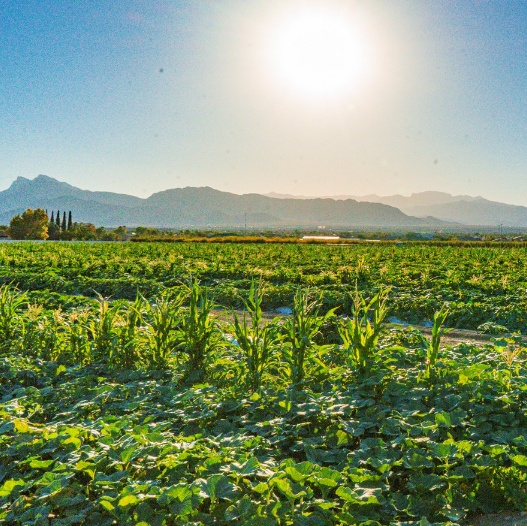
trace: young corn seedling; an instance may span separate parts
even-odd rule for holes
[[[284,339],[286,344],[284,348],[284,354],[288,368],[288,374],[291,384],[297,386],[304,380],[306,365],[309,359],[308,354],[313,344],[313,340],[318,333],[322,324],[334,314],[334,310],[330,310],[325,316],[319,316],[320,304],[317,300],[310,302],[306,293],[299,290],[295,295],[292,316],[286,320],[284,325],[285,335]]]
[[[374,360],[377,345],[379,338],[385,329],[384,325],[384,321],[387,315],[387,310],[386,303],[389,291],[388,289],[382,289],[368,302],[356,291],[352,313],[352,318],[347,319],[344,324],[339,329],[339,333],[344,343],[349,361],[361,374],[370,368]]]
[[[449,331],[448,329],[444,329],[443,326],[449,313],[447,309],[442,308],[442,309],[434,314],[434,321],[431,338],[427,348],[427,355],[426,359],[427,371],[426,370],[427,377],[430,377],[432,371],[435,367],[437,362],[441,341],[441,337]]]
[[[187,354],[188,360],[189,372],[194,371],[198,373],[198,376],[202,376],[205,371],[205,364],[209,356],[220,344],[220,334],[218,330],[217,324],[210,316],[213,306],[212,302],[208,297],[207,290],[200,287],[195,280],[190,288],[189,305],[187,311],[181,317],[177,334],[178,344],[179,350]]]
[[[248,371],[246,384],[254,391],[260,388],[262,383],[262,377],[270,358],[272,352],[276,344],[276,328],[268,324],[262,325],[263,320],[262,315],[262,291],[260,287],[256,288],[253,281],[251,284],[248,300],[244,301],[246,308],[250,315],[250,324],[247,323],[247,318],[244,312],[242,323],[237,315],[234,315],[234,331],[238,344],[246,359]]]
[[[178,344],[175,331],[178,325],[181,312],[179,312],[184,300],[184,294],[174,295],[164,294],[156,298],[155,303],[145,302],[146,311],[145,316],[147,338],[150,351],[150,357],[151,365],[157,367],[162,368],[167,367]]]

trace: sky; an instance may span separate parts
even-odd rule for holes
[[[234,193],[275,192],[308,195],[408,194],[429,190],[472,195],[527,206],[527,5],[524,1],[446,0],[231,0],[214,1],[86,0],[0,0],[0,189],[6,189],[17,176],[32,178],[42,173],[84,189],[114,191],[145,197],[163,189],[190,186],[209,186]],[[333,63],[344,73],[353,61],[353,78],[313,93]],[[303,76],[294,60],[307,59],[315,58],[319,74]],[[336,35],[339,51],[324,47],[329,28]],[[296,38],[305,19],[313,37]],[[355,50],[346,55],[339,54],[348,45]],[[319,32],[318,21],[330,20]]]

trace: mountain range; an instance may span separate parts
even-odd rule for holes
[[[341,195],[330,196],[326,197],[337,201],[351,199],[361,202],[380,203],[398,208],[407,215],[417,217],[433,217],[444,221],[467,226],[477,226],[494,227],[501,225],[508,227],[527,228],[527,207],[507,204],[486,199],[480,196],[474,197],[466,195],[452,195],[448,193],[436,191],[428,191],[426,192],[414,193],[410,196],[397,195],[387,196],[382,196],[371,194],[363,196]],[[295,196],[288,194],[271,193],[265,195],[283,199],[317,199],[309,196]]]
[[[196,188],[192,187],[172,189],[156,193],[145,199],[124,194],[83,190],[45,175],[40,175],[32,180],[19,176],[7,190],[0,192],[0,223],[7,224],[12,217],[28,208],[43,208],[49,210],[73,211],[74,221],[91,223],[110,227],[118,225],[185,228],[224,227],[243,227],[246,222],[249,227],[310,226],[340,226],[407,227],[440,226],[443,222],[434,218],[412,217],[394,207],[380,203],[360,202],[356,200],[310,199],[279,199],[257,194],[239,195],[220,191],[207,187]]]
[[[464,195],[455,196],[442,192],[422,192],[406,196],[398,195],[382,197],[377,195],[357,196],[338,195],[319,198],[281,194],[247,194],[241,195],[219,191],[209,187],[191,187],[171,189],[156,193],[145,199],[125,194],[83,190],[45,175],[40,175],[33,179],[18,177],[8,189],[0,192],[0,223],[7,224],[13,216],[29,208],[67,211],[71,210],[75,221],[110,227],[122,225],[175,228],[238,227],[286,227],[303,226],[413,228],[429,227],[436,228],[467,225],[527,227],[527,207],[516,206]]]

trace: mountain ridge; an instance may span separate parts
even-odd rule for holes
[[[396,207],[409,216],[418,217],[427,217],[431,216],[444,221],[461,224],[467,226],[496,226],[501,225],[511,227],[527,228],[527,207],[503,203],[486,199],[481,196],[455,195],[438,191],[424,191],[405,196],[398,194],[390,196],[379,196],[375,194],[371,194],[364,196],[352,196],[359,202],[376,202]],[[283,199],[298,198],[289,194],[272,193],[275,198]],[[352,197],[341,194],[341,196],[332,196],[336,200]],[[314,199],[312,196],[305,199]]]
[[[439,227],[451,225],[466,226],[503,226],[527,228],[527,207],[496,202],[479,196],[453,195],[438,191],[417,192],[409,196],[395,195],[382,197],[375,194],[364,196],[305,197],[273,193],[269,195],[252,193],[242,195],[218,190],[210,187],[188,187],[167,189],[142,198],[122,193],[105,192],[84,190],[42,174],[33,179],[19,177],[5,190],[0,192],[0,222],[8,223],[12,217],[28,208],[43,208],[51,210],[72,210],[75,220],[111,227],[120,225],[183,228],[244,227],[246,223],[254,227],[312,227],[316,226],[345,227]]]
[[[359,202],[351,199],[338,201],[330,199],[299,200],[295,199],[278,199],[258,194],[237,194],[225,192],[208,187],[191,187],[168,189],[144,198],[109,192],[94,192],[81,189],[42,174],[33,179],[18,177],[8,189],[0,192],[0,221],[6,223],[15,215],[29,208],[42,208],[50,210],[72,210],[75,220],[106,226],[144,226],[177,228],[200,227],[244,227],[246,218],[250,226],[266,227],[277,226],[341,226],[405,227],[442,226],[443,221],[428,217],[418,218],[406,215],[397,208],[379,203]]]

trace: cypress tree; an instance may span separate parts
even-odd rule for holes
[[[54,223],[55,222],[54,217],[54,211],[52,211],[50,222],[50,223]]]
[[[63,215],[63,216],[61,228],[62,231],[66,231],[67,223],[66,217],[66,213],[64,210]]]
[[[60,209],[59,211],[58,209],[57,214],[55,218],[56,225],[60,228]]]
[[[73,228],[72,215],[72,213],[70,209],[68,216],[68,220],[67,229],[70,230]]]

